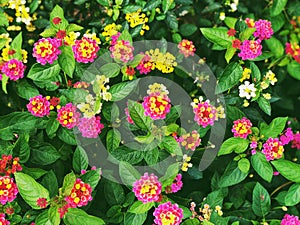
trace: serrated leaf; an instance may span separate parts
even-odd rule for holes
[[[105,198],[109,204],[110,205],[121,205],[124,203],[125,199],[125,194],[123,189],[121,185],[117,183],[110,181],[106,181],[106,182],[104,185]]]
[[[299,177],[300,171],[300,164],[294,163],[288,160],[280,159],[271,162],[278,172],[287,179],[294,182],[299,183],[300,183],[300,175]]]
[[[119,173],[122,180],[124,184],[128,186],[132,186],[135,181],[139,179],[140,179],[141,176],[139,172],[130,164],[126,162],[120,162],[119,167]]]
[[[18,172],[14,174],[16,181],[17,186],[20,194],[26,203],[30,205],[33,209],[40,209],[40,208],[37,204],[37,200],[40,198],[44,198],[49,202],[50,200],[49,193],[47,189],[46,189],[32,178],[32,177],[26,174],[19,172]]]
[[[241,171],[238,167],[238,166],[237,162],[233,161],[226,167],[226,169],[224,173],[221,177],[219,181],[219,186],[222,187],[226,187],[234,185],[239,183],[243,181],[247,177],[248,173],[245,173]]]
[[[80,209],[76,208],[69,208],[67,213],[65,214],[64,219],[64,223],[67,225],[85,225],[89,224],[90,225],[104,225],[105,223],[101,218],[89,215],[84,211]]]
[[[79,173],[83,170],[86,170],[88,166],[88,157],[86,152],[82,147],[78,146],[75,151],[73,157],[72,163],[74,170],[78,173]]]
[[[257,101],[259,106],[263,112],[267,113],[266,114],[270,116],[271,114],[271,106],[269,101],[263,97],[259,97]]]
[[[248,148],[249,142],[248,140],[242,138],[232,137],[228,139],[222,144],[218,153],[218,156],[229,154],[233,152],[234,151],[237,153],[241,153],[245,151]]]
[[[50,64],[42,65],[36,62],[30,69],[28,73],[27,77],[35,81],[43,81],[50,80],[58,75],[60,71],[60,67],[59,64],[55,64],[49,65]]]
[[[259,183],[256,183],[256,184],[253,191],[253,199],[252,208],[254,212],[257,216],[264,217],[268,214],[271,208],[271,202],[269,194],[265,188]]]
[[[144,130],[150,130],[152,122],[152,121],[149,117],[144,114],[145,112],[143,107],[142,104],[138,103],[139,102],[128,101],[128,108],[130,116],[134,122],[135,124],[135,125]]]
[[[109,90],[109,91],[112,95],[112,97],[111,101],[119,101],[123,99],[128,96],[131,92],[135,90],[138,84],[139,80],[137,78],[137,80],[126,82],[119,83],[112,86]]]
[[[239,83],[239,81],[242,76],[243,69],[242,68],[240,64],[236,62],[232,62],[234,63],[230,63],[225,69],[221,75],[218,81],[218,85],[216,89],[216,92],[219,93],[226,91]]]
[[[69,46],[61,46],[60,48],[62,52],[61,53],[58,58],[58,62],[63,71],[71,78],[73,77],[73,75],[75,68],[75,60],[73,51],[71,47]]]
[[[265,124],[266,123],[261,123],[260,126],[260,134],[264,136],[266,138],[272,137],[274,138],[278,136],[278,135],[282,133],[287,123],[288,117],[279,117],[274,119],[273,119],[269,125]]]
[[[255,153],[257,154],[251,156],[251,160],[252,166],[254,169],[262,178],[268,182],[271,182],[273,175],[273,169],[269,162],[266,159],[265,155],[259,152]]]
[[[224,48],[227,48],[230,44],[231,46],[233,39],[234,41],[234,37],[229,37],[227,33],[228,30],[223,28],[200,28],[201,31],[205,38],[214,43]]]
[[[129,209],[128,212],[136,214],[141,214],[149,211],[154,205],[154,203],[152,202],[144,203],[140,201],[136,201]]]

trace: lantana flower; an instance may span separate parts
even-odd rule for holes
[[[75,40],[75,44],[72,47],[74,54],[74,56],[77,62],[87,63],[92,62],[96,59],[97,55],[97,53],[99,50],[100,49],[96,41],[90,38],[84,37],[80,40]]]
[[[145,173],[140,179],[134,182],[133,187],[133,191],[138,200],[143,202],[144,203],[157,201],[159,200],[162,188],[162,184],[158,181],[158,177],[153,174],[151,174]]]
[[[254,59],[261,55],[262,53],[262,48],[261,41],[259,40],[247,40],[243,41],[241,46],[240,47],[240,54],[239,52],[238,56],[241,57],[243,61],[244,60]]]
[[[155,209],[153,214],[155,218],[154,221],[155,224],[160,225],[178,225],[182,222],[183,214],[183,210],[176,204],[172,204],[171,202],[167,202],[162,204],[161,204]]]
[[[53,62],[58,59],[59,54],[61,54],[61,50],[59,48],[61,45],[61,40],[54,38],[43,38],[37,41],[34,45],[33,52],[33,56],[36,58],[37,62],[43,65],[47,64],[47,63],[51,64],[55,63]]]
[[[252,124],[250,120],[244,117],[244,118],[234,121],[234,124],[231,131],[233,132],[234,136],[234,137],[238,137],[246,139],[248,136],[248,135],[252,133],[251,126],[252,128]]]
[[[245,81],[244,84],[240,85],[239,88],[239,95],[241,98],[245,98],[249,100],[250,99],[254,97],[256,97],[256,90],[258,90],[254,87],[254,83],[250,83],[249,81]]]
[[[43,95],[40,95],[30,98],[30,102],[27,104],[27,108],[30,113],[35,116],[40,117],[48,116],[50,113],[50,103],[47,98],[42,96]]]
[[[57,119],[62,126],[67,128],[70,129],[71,129],[77,125],[78,125],[80,114],[81,113],[77,112],[77,107],[72,104],[73,103],[69,103],[59,109],[58,110]]]
[[[283,156],[284,148],[282,142],[277,138],[272,138],[270,137],[263,145],[262,153],[265,154],[267,160],[270,161],[272,160],[281,158]]]

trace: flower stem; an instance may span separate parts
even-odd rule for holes
[[[290,181],[288,182],[287,182],[276,188],[270,195],[270,198],[272,196],[277,192],[283,188],[287,186],[288,186],[288,185],[293,183],[294,182]]]

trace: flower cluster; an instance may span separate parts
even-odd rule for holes
[[[205,221],[209,221],[213,212],[213,210],[210,206],[209,204],[204,204],[203,208],[200,208],[199,210],[200,214],[197,213],[195,209],[196,205],[194,202],[191,202],[190,207],[191,205],[190,209],[192,213],[191,219],[196,218],[202,222]],[[221,207],[218,205],[217,204],[214,211],[220,216],[224,215],[223,214]]]
[[[78,128],[81,133],[83,137],[92,138],[97,138],[104,126],[100,121],[100,116],[93,116],[90,118],[83,117],[79,119],[79,121]]]
[[[297,148],[295,149],[300,150],[300,135],[299,131],[296,133],[295,133],[293,138],[292,145],[291,147],[293,148]]]
[[[190,169],[193,165],[194,164],[190,163],[191,159],[191,157],[186,154],[184,154],[183,157],[183,161],[181,166],[181,170],[184,172],[187,172],[188,170],[189,167]]]
[[[241,60],[247,60],[256,58],[262,54],[262,46],[261,42],[264,40],[271,38],[274,32],[273,31],[272,27],[271,22],[270,22],[266,20],[262,20],[254,21],[253,19],[247,18],[246,17],[245,23],[249,26],[247,27],[255,28],[254,37],[256,38],[253,40],[245,40],[242,42],[238,39],[237,38],[232,41],[232,47],[240,50],[239,54],[237,55],[243,59]],[[228,36],[235,36],[236,32],[233,28],[228,31]]]
[[[288,215],[290,214],[285,214],[285,215],[280,224],[281,225],[300,225],[300,221],[298,217],[299,216]]]
[[[10,80],[14,80],[15,81],[24,77],[24,71],[26,67],[23,63],[22,61],[15,59],[11,59],[2,66],[1,67],[1,72],[8,76]]]
[[[237,55],[242,58],[242,60],[254,59],[261,55],[262,53],[262,48],[261,41],[259,40],[247,40],[243,41],[240,47],[240,53]]]
[[[17,172],[18,171],[22,171],[22,167],[19,163],[19,158],[17,157],[13,158],[12,155],[4,155],[3,153],[2,158],[0,161],[0,174],[3,174],[8,176]]]
[[[188,39],[183,39],[178,45],[179,53],[183,54],[185,57],[194,56],[194,51],[195,53],[196,49],[192,41],[186,40]]]
[[[150,55],[146,54],[143,54],[142,52],[143,57],[142,59],[136,68],[138,71],[139,69],[140,74],[148,74],[150,71],[155,69],[155,64],[151,59]]]
[[[77,112],[77,107],[72,104],[73,103],[69,103],[57,110],[58,114],[57,115],[57,119],[60,124],[64,127],[71,129],[76,126],[78,125],[80,114],[81,113]]]
[[[140,35],[144,35],[145,31],[150,29],[148,25],[146,24],[148,21],[148,17],[147,19],[146,14],[142,13],[141,14],[141,10],[138,10],[138,11],[126,14],[125,18],[129,23],[131,28],[133,28],[139,25],[142,25],[141,32],[140,30]]]
[[[104,32],[103,30],[102,34],[105,38],[106,41],[109,41],[110,40],[112,36],[116,35],[120,30],[122,27],[121,25],[117,25],[114,23],[110,24],[109,24],[104,27]]]
[[[172,204],[171,202],[167,202],[162,204],[161,204],[155,209],[153,214],[155,218],[154,221],[155,224],[160,225],[178,225],[181,223],[183,216],[183,210],[176,204]]]
[[[0,224],[3,225],[8,225],[11,223],[9,221],[5,219],[5,215],[6,214],[2,213],[0,215]]]
[[[93,92],[99,97],[106,101],[107,101],[111,100],[112,96],[110,92],[108,92],[109,88],[110,88],[108,84],[109,82],[109,78],[108,78],[103,75],[96,75],[96,77],[92,82],[93,88]],[[98,113],[97,111],[96,113]]]
[[[142,102],[143,107],[145,110],[145,114],[146,116],[150,116],[151,119],[156,120],[161,119],[165,119],[168,112],[169,113],[170,112],[171,104],[170,105],[170,100],[166,93],[168,93],[168,91],[166,90],[164,85],[161,85],[161,89],[157,91],[154,87],[150,85],[149,88],[148,93],[147,91],[148,95],[143,98],[143,104]]]
[[[36,203],[38,207],[39,206],[42,210],[42,208],[46,208],[48,204],[47,199],[45,198],[38,198]]]
[[[61,50],[58,48],[62,45],[61,40],[54,38],[43,38],[39,40],[34,44],[33,53],[33,57],[35,57],[38,63],[44,65],[48,63],[51,64],[53,64],[55,60],[57,60],[59,55],[61,54]]]
[[[181,174],[177,174],[173,182],[170,186],[167,186],[165,191],[167,194],[170,193],[175,193],[181,190],[183,186],[182,177],[182,175]]]
[[[282,142],[277,138],[269,138],[263,145],[262,153],[265,154],[267,160],[270,161],[272,160],[281,158],[283,155],[284,150]]]
[[[127,63],[128,61],[133,60],[133,53],[134,49],[132,45],[131,45],[129,41],[121,40],[120,40],[115,43],[115,44],[110,47],[111,57],[118,61],[119,60],[123,62],[123,63]]]
[[[162,189],[162,184],[158,181],[158,177],[153,174],[148,175],[148,173],[145,173],[140,179],[134,182],[133,187],[133,191],[135,195],[138,199],[144,203],[158,201],[160,197]]]
[[[40,117],[48,116],[50,113],[50,103],[47,98],[48,97],[43,97],[42,95],[38,95],[38,96],[33,97],[28,101],[31,101],[27,104],[27,108],[30,113],[35,116]]]
[[[295,61],[296,60],[299,64],[300,62],[300,48],[298,44],[294,43],[286,43],[285,51],[286,53],[287,54],[293,57]]]
[[[257,88],[255,87],[254,83],[250,83],[249,81],[245,81],[244,84],[240,85],[239,88],[239,96],[242,98],[246,98],[248,100],[252,98],[256,97],[256,92]]]
[[[77,178],[75,183],[71,191],[70,195],[65,198],[68,204],[68,207],[74,208],[79,207],[85,206],[89,203],[88,202],[92,200],[92,195],[91,197],[92,192],[92,188],[91,187],[88,183],[84,183],[80,178]]]
[[[252,73],[251,69],[247,68],[245,68],[243,69],[242,78],[241,77],[240,82],[244,82],[242,81],[246,80],[250,79],[251,71]]]
[[[100,106],[98,110],[96,111],[95,112],[96,100],[91,94],[88,94],[85,98],[86,101],[83,103],[78,104],[77,107],[83,114],[84,117],[90,118],[94,116],[96,114],[100,113],[102,105],[100,103]]]
[[[30,16],[29,11],[30,13],[30,8],[25,6],[26,2],[25,0],[11,0],[7,2],[9,3],[8,8],[13,9],[15,10],[16,22],[19,23],[21,22],[27,25],[27,26],[31,25],[32,21],[36,18]]]
[[[234,121],[234,124],[231,131],[233,132],[234,136],[234,137],[238,137],[246,139],[248,136],[248,135],[252,133],[251,126],[252,128],[252,124],[250,120],[244,117],[241,119],[237,119],[239,120]]]
[[[290,143],[290,142],[294,140],[294,136],[293,132],[291,128],[287,128],[284,133],[280,136],[280,140],[282,144],[282,145],[286,145]]]
[[[72,47],[76,61],[79,62],[86,63],[93,62],[97,56],[97,53],[99,50],[100,49],[98,45],[97,46],[97,41],[91,38],[85,37],[83,37],[83,38],[79,40],[75,40],[75,44]]]
[[[190,133],[184,134],[177,138],[177,142],[183,147],[187,150],[195,151],[195,149],[199,146],[201,142],[200,135],[196,130],[194,130]]]
[[[146,51],[146,54],[150,56],[151,57],[151,61],[155,64],[155,68],[162,72],[163,73],[171,73],[174,71],[174,67],[178,66],[177,65],[176,59],[174,55],[168,52],[164,53],[163,53],[158,49],[154,49],[156,50],[151,49],[150,51]]]
[[[73,46],[75,44],[75,40],[77,40],[77,39],[80,35],[80,33],[78,32],[72,32],[74,31],[70,32],[64,37],[64,42],[66,45]]]
[[[8,202],[11,202],[17,197],[18,191],[16,184],[14,183],[14,179],[9,177],[10,176],[0,176],[0,202],[3,206],[4,205]]]
[[[260,40],[263,40],[270,39],[274,32],[273,31],[271,22],[266,20],[261,20],[256,21],[254,25],[254,26],[256,30],[253,35]]]
[[[216,108],[212,105],[211,105],[209,100],[203,101],[203,97],[199,97],[199,99],[194,99],[194,100],[191,104],[193,108],[194,114],[195,114],[194,119],[198,124],[204,128],[208,126],[209,125],[214,125],[214,122],[218,119],[216,113],[217,115],[217,111]]]

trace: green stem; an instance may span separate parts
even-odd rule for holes
[[[291,181],[288,182],[283,184],[275,189],[270,195],[271,198],[276,192],[277,192],[283,188],[287,186],[289,186],[287,185],[294,183]]]

